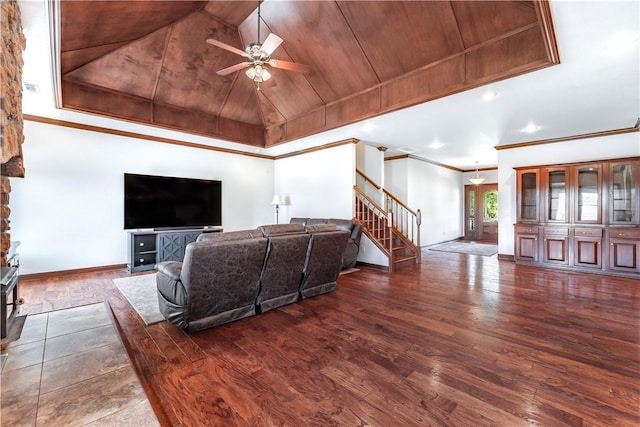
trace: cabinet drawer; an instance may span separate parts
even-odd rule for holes
[[[602,229],[596,228],[575,228],[574,235],[577,237],[592,237],[601,238],[603,233],[602,234]]]
[[[569,229],[566,227],[545,227],[544,230],[544,235],[547,236],[568,236],[569,234]]]
[[[635,228],[633,229],[610,229],[610,238],[620,238],[640,240],[640,229]]]
[[[144,265],[155,264],[156,262],[156,256],[155,251],[154,253],[150,253],[138,254],[134,255],[134,266],[140,266]]]
[[[538,227],[536,226],[532,226],[516,225],[515,230],[516,233],[521,234],[537,234],[538,232]]]
[[[143,234],[141,235],[135,235],[134,238],[134,248],[133,246],[134,253],[139,253],[151,251],[156,251],[156,234]]]

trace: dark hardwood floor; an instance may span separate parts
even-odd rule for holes
[[[337,291],[213,329],[189,335],[164,322],[146,327],[110,279],[128,275],[120,270],[22,282],[23,313],[37,313],[106,300],[110,304],[150,398],[163,424],[179,426],[287,425],[394,426],[565,425],[640,426],[640,280],[521,267],[492,257],[424,251],[422,264],[391,274],[366,267],[340,278]]]

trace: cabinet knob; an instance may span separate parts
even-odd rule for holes
[[[140,241],[139,246],[144,246],[144,244],[145,243],[141,242]]]
[[[140,259],[139,262],[142,263],[144,262],[144,259]]]

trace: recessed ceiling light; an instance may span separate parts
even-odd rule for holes
[[[531,133],[532,133],[542,128],[531,121],[526,127],[521,129],[522,132]]]
[[[365,132],[372,132],[374,129],[374,125],[369,121],[365,121],[362,127],[362,130]]]
[[[494,91],[487,91],[482,95],[482,99],[486,101],[491,100],[497,97],[498,95],[498,93]]]
[[[434,149],[438,149],[444,146],[445,145],[441,142],[437,140],[434,140],[434,142],[428,145],[428,147]]]

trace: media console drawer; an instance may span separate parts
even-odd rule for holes
[[[129,231],[128,260],[127,269],[129,273],[153,270],[157,263],[165,261],[182,261],[184,257],[186,247],[189,243],[194,242],[201,233],[208,232],[223,232],[222,226],[202,229],[170,230],[144,230]]]

